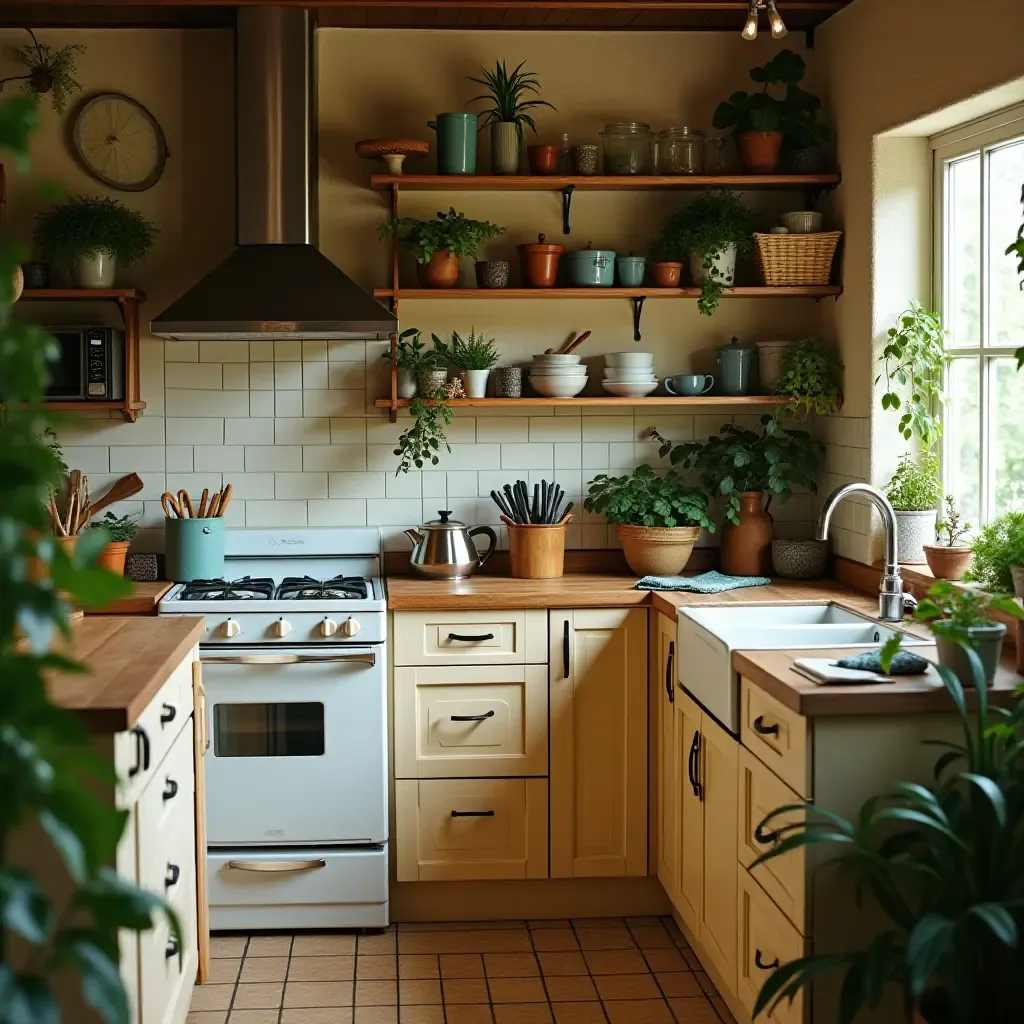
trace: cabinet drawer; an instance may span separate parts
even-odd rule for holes
[[[141,1020],[145,1024],[177,1024],[187,1016],[198,965],[197,914],[194,878],[182,889],[182,898],[173,905],[178,916],[181,932],[180,942],[172,936],[169,923],[165,916],[156,916],[154,929],[139,935],[139,973]]]
[[[747,750],[740,747],[739,826],[738,856],[741,863],[749,869],[754,860],[777,844],[771,832],[780,826],[802,820],[805,815],[795,812],[759,833],[758,826],[769,813],[783,806],[802,803],[802,799],[769,770]],[[804,849],[797,849],[757,867],[750,871],[801,934],[807,935],[806,894],[807,890],[806,857]]]
[[[791,711],[746,678],[741,678],[741,740],[743,745],[802,797],[811,798],[809,734],[807,719]]]
[[[547,770],[547,689],[545,668],[536,665],[398,667],[395,671],[395,775],[400,778],[442,778],[472,776],[510,776],[545,775]]]
[[[546,779],[456,779],[452,780],[396,780],[396,821],[397,881],[407,881],[548,878],[548,804]]]
[[[394,657],[396,665],[519,664],[545,664],[547,659],[547,616],[543,610],[511,611],[403,612],[394,614]]]
[[[738,943],[737,996],[748,1011],[752,1012],[761,987],[777,966],[804,956],[806,945],[804,940],[741,864],[739,868],[738,889],[739,898],[738,921]],[[756,1019],[781,1024],[805,1024],[805,991],[801,990],[792,1003],[784,999],[771,1015],[763,1014]]]

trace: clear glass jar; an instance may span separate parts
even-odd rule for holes
[[[704,172],[705,138],[702,131],[683,127],[666,129],[657,135],[657,159],[658,173],[664,175],[698,175]]]
[[[637,122],[609,123],[601,133],[603,149],[604,175],[636,175],[652,173],[653,163],[652,135],[649,124]]]

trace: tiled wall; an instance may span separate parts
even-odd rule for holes
[[[825,466],[819,482],[820,495],[823,499],[836,488],[850,482],[870,480],[870,418],[832,416],[820,419],[816,425],[816,433],[826,445]],[[837,508],[832,520],[830,530],[833,551],[845,557],[869,563],[871,525],[873,517],[877,517],[872,505],[865,499],[855,497],[845,501]]]

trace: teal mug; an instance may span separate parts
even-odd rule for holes
[[[224,572],[224,517],[211,518],[166,518],[165,523],[165,557],[167,578],[175,582],[189,582],[199,579],[220,579]]]
[[[667,392],[672,395],[690,397],[706,394],[714,387],[714,376],[702,374],[678,374],[664,379],[664,385]]]
[[[434,120],[426,122],[437,134],[437,174],[470,175],[476,174],[477,134],[477,114],[457,113],[439,113]]]

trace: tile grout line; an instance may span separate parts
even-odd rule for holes
[[[282,987],[279,1007],[278,1008],[278,1024],[280,1024],[283,1016],[285,994],[288,986],[288,979],[294,946],[295,936],[293,933],[290,940],[286,963],[285,978]]]
[[[234,1003],[244,968],[250,939],[250,936],[246,935],[244,943],[241,958],[239,964],[239,968],[232,989],[231,997],[229,1003],[224,1019],[226,1024],[230,1021],[230,1017],[233,1010]]]

